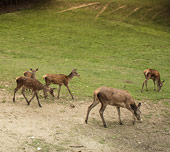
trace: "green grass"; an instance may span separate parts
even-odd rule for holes
[[[0,72],[1,88],[4,81],[11,83],[7,89],[12,92],[15,87],[15,82],[14,78],[21,75],[30,68],[38,68],[37,77],[43,83],[42,76],[47,73],[58,73],[69,74],[73,68],[77,68],[81,78],[74,78],[70,84],[70,88],[75,96],[79,99],[83,99],[88,97],[92,97],[93,90],[102,85],[118,88],[124,88],[130,92],[135,99],[144,99],[157,100],[169,98],[170,83],[168,80],[170,76],[170,34],[169,21],[167,9],[161,0],[157,1],[152,0],[152,2],[131,0],[127,1],[123,0],[120,1],[116,0],[109,1],[105,0],[100,0],[101,3],[95,6],[87,7],[61,13],[59,11],[81,4],[95,1],[90,0],[82,1],[78,0],[70,1],[67,0],[63,1],[55,1],[48,4],[31,9],[0,15]],[[140,90],[144,79],[143,70],[146,68],[155,68],[160,72],[162,81],[164,78],[165,82],[162,92],[157,92],[153,91],[153,84],[151,80],[148,83],[149,91],[141,93]],[[97,19],[96,16],[108,2],[110,2],[108,8]],[[111,12],[122,5],[126,5],[126,8]],[[159,11],[163,13],[152,18],[153,14]],[[142,7],[139,11],[132,13],[137,7]],[[61,92],[65,91],[66,97],[69,96],[66,89],[62,89]],[[126,83],[127,80],[133,83]]]

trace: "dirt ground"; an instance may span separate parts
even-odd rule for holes
[[[40,100],[42,107],[40,109],[35,98],[29,107],[19,92],[16,95],[16,103],[12,103],[12,94],[7,93],[4,89],[0,89],[0,152],[34,152],[38,151],[43,152],[54,152],[58,151],[65,152],[153,152],[170,152],[170,108],[164,103],[170,103],[170,101],[166,100],[159,101],[158,103],[154,104],[150,101],[141,101],[142,105],[141,109],[143,122],[138,122],[134,125],[132,125],[132,117],[130,112],[125,109],[121,109],[121,117],[124,124],[120,126],[118,122],[117,112],[115,107],[108,106],[105,111],[104,115],[108,128],[104,128],[99,113],[100,105],[98,105],[91,111],[88,124],[84,122],[88,106],[92,103],[92,99],[85,101],[66,101],[49,98],[46,102],[42,97]],[[74,103],[75,107],[69,106]]]

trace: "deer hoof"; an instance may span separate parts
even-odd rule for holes
[[[105,125],[107,124],[104,124],[104,128],[109,128]]]
[[[123,125],[123,123],[121,122],[118,124]]]

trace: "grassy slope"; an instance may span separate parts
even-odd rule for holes
[[[125,88],[137,99],[151,99],[156,100],[169,97],[170,82],[168,80],[170,76],[170,72],[169,68],[170,64],[170,31],[168,19],[166,18],[167,12],[164,4],[160,5],[162,1],[154,1],[150,2],[130,0],[128,2],[115,0],[110,1],[109,5],[105,12],[100,15],[97,19],[96,16],[109,1],[101,0],[99,5],[78,9],[61,13],[58,11],[84,3],[96,1],[84,1],[77,0],[71,1],[67,0],[54,2],[50,5],[23,11],[0,15],[0,73],[1,71],[0,80],[9,82],[11,84],[7,87],[11,92],[15,86],[15,82],[13,78],[17,77],[30,68],[39,68],[37,78],[42,81],[42,75],[48,73],[61,73],[68,74],[73,68],[77,68],[81,76],[80,78],[74,78],[70,85],[71,89],[76,97],[82,98],[91,96],[94,89],[102,85],[110,86],[118,88]],[[166,80],[165,85],[161,93],[154,92],[152,81],[149,82],[149,92],[140,92],[141,86],[144,79],[143,72],[144,68],[154,68],[160,71],[161,78]],[[115,10],[118,8],[125,5],[125,8]],[[141,7],[136,13],[134,9]],[[0,87],[4,88],[4,82]],[[133,83],[126,83],[127,80]],[[64,88],[62,92],[66,91]]]

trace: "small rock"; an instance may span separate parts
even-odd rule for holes
[[[70,104],[71,109],[72,108],[76,108],[75,107],[73,104]]]
[[[37,147],[37,150],[40,151],[42,149],[39,147]]]

